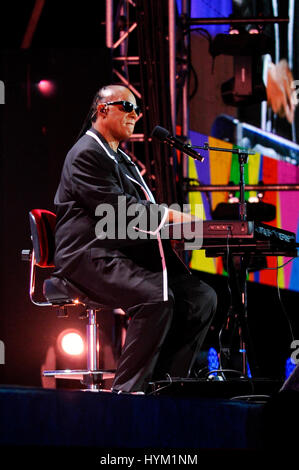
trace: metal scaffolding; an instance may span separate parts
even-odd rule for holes
[[[144,77],[141,77],[142,69],[140,62],[138,38],[140,41],[140,30],[144,31],[148,25],[145,20],[142,25],[137,23],[142,17],[143,6],[145,11],[149,6],[141,1],[125,0],[106,0],[106,45],[111,51],[113,70],[113,75],[115,79],[129,88],[137,98],[146,102],[151,109],[155,104],[141,95],[144,88]],[[189,80],[188,73],[189,30],[184,36],[185,56],[178,59],[183,63],[185,78],[183,82],[183,87],[179,96],[177,92],[178,85],[177,80],[177,60],[178,52],[176,46],[176,32],[178,27],[176,16],[176,0],[162,0],[164,9],[167,14],[168,24],[165,23],[165,39],[167,43],[168,69],[169,87],[167,91],[168,97],[164,96],[165,102],[156,104],[159,110],[157,118],[165,116],[165,103],[168,101],[167,112],[170,116],[169,129],[174,136],[177,132],[177,126],[180,125],[180,134],[188,140],[189,130],[188,84]],[[151,141],[149,125],[152,121],[153,112],[147,110],[145,105],[144,109],[149,112],[149,117],[141,115],[136,125],[137,129],[126,144],[126,149],[139,165],[144,173],[148,172],[149,181],[152,181],[154,191],[159,179],[154,172],[159,170],[160,162],[157,161],[158,157],[148,156],[149,152],[148,142]],[[148,43],[146,48],[143,44],[143,54],[142,61],[147,64],[142,68],[150,67],[149,60],[155,61],[150,55],[161,58],[156,50],[149,52]],[[189,18],[190,0],[183,0],[182,7],[182,18]],[[136,145],[138,143],[138,154],[145,155],[146,163],[142,163],[134,156]],[[158,30],[157,34],[153,33],[152,41],[158,43]],[[152,94],[157,92],[158,83],[154,83]],[[165,166],[173,165],[173,160],[171,156]],[[181,165],[186,162],[187,158],[182,156]],[[180,123],[178,123],[178,110],[180,110]],[[156,157],[155,165],[151,164]],[[163,125],[161,121],[155,123]],[[165,184],[170,186],[169,182],[165,182]],[[171,184],[175,185],[175,180]]]
[[[131,25],[129,20],[132,9],[136,8],[136,4],[131,0],[119,0],[117,3],[112,0],[106,0],[106,47],[111,50],[113,67],[113,75],[116,76],[120,83],[129,88],[137,98],[141,99],[142,97],[140,91],[134,82],[130,78],[131,74],[129,73],[131,68],[139,64],[140,57],[137,55],[132,56],[128,55],[129,45],[129,41],[133,33],[137,26],[137,22],[133,21]],[[130,141],[143,141],[143,134],[133,134]],[[114,2],[117,6],[118,14],[118,24],[116,29],[114,25],[115,20],[114,13]],[[118,35],[117,39],[113,36]]]

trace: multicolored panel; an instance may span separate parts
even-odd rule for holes
[[[188,157],[188,177],[199,181],[203,184],[222,185],[232,183],[239,184],[239,167],[238,156],[229,152],[209,151],[199,151],[205,158],[204,162],[200,162]],[[262,154],[250,155],[244,170],[245,184],[257,184],[262,180],[264,184],[299,183],[299,168],[293,164],[277,160]],[[283,257],[267,256],[267,267],[272,269],[265,269],[248,273],[248,280],[265,284],[276,286],[278,281],[278,287],[299,291],[299,258],[295,259],[282,268],[277,270],[275,268],[287,262],[289,258]],[[299,236],[299,191],[265,191],[263,202],[273,204],[276,208],[276,217],[267,224],[296,233],[298,242]],[[228,201],[228,192],[189,192],[189,202],[192,208],[196,204],[202,204],[204,209],[204,220],[212,220],[211,215],[217,204]],[[204,250],[197,250],[192,252],[190,264],[191,269],[217,274],[227,275],[223,267],[222,258],[206,258]],[[203,146],[206,141],[212,147],[233,148],[232,144],[204,135],[190,131],[190,139],[193,146]],[[246,201],[251,196],[257,196],[255,191],[245,191],[245,197]]]

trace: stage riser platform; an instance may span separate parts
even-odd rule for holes
[[[104,392],[79,391],[2,387],[0,391],[0,414],[1,418],[0,441],[1,446],[83,446],[105,448],[179,448],[202,449],[258,449],[261,444],[258,431],[260,427],[263,405],[230,401],[226,399],[196,397],[120,395]]]

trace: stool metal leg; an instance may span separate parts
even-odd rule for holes
[[[87,310],[89,322],[86,327],[87,336],[87,370],[94,371],[98,370],[98,366],[99,360],[98,361],[99,345],[99,331],[98,326],[96,322],[96,310]]]
[[[115,370],[99,370],[99,327],[96,320],[96,315],[97,311],[93,309],[87,309],[88,322],[86,329],[86,344],[87,366],[87,370],[68,370],[70,369],[51,371],[44,371],[43,376],[53,376],[56,378],[75,379],[80,380],[87,390],[100,390],[103,385],[103,380],[113,378],[114,376]]]
[[[96,310],[90,309],[87,310],[88,318],[88,323],[86,327],[87,349],[87,368],[91,373],[98,370],[99,362],[99,330],[98,325],[96,319]],[[95,390],[99,389],[99,384],[95,383],[88,383],[87,386],[89,390]]]

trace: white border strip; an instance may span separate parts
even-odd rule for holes
[[[163,286],[163,301],[168,301],[168,278],[167,269],[164,252],[162,243],[159,231],[162,226],[165,222],[168,212],[168,208],[165,207],[165,213],[159,226],[157,230],[157,233],[154,233],[157,237],[162,266]],[[144,193],[147,200],[149,200],[149,196],[146,191],[144,187],[138,182],[132,178],[127,175],[126,175],[128,178],[138,184],[142,189]],[[152,233],[154,232],[146,232],[148,233]]]
[[[86,134],[94,138],[102,148],[103,148],[107,155],[117,163],[118,163],[115,157],[109,153],[105,146],[104,145],[98,137],[97,135],[96,135],[92,132],[88,130],[87,132],[86,130]]]
[[[133,161],[125,152],[120,149],[119,150],[128,160],[131,164],[133,164],[144,186],[150,197],[150,200],[155,203],[156,202],[154,197],[152,193],[148,187],[137,166]]]

